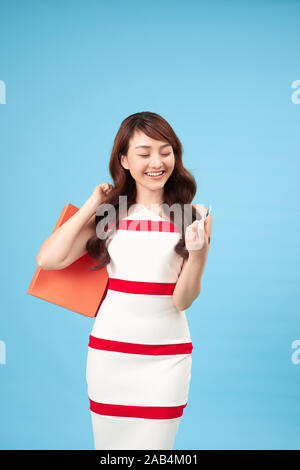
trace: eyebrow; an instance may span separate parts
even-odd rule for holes
[[[151,148],[151,146],[143,145],[139,145],[141,146],[137,146],[134,148],[143,148],[141,147],[146,148]],[[164,147],[171,146],[171,144],[164,144],[160,146],[160,149]]]

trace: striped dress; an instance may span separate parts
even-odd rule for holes
[[[179,311],[172,302],[172,296],[184,259],[173,250],[181,235],[177,227],[156,213],[145,208],[122,219],[107,246],[112,261],[106,266],[109,277],[107,292],[96,317],[89,339],[86,372],[86,376],[95,449],[173,449],[175,439],[184,410],[187,405],[191,373],[193,347],[185,311]]]

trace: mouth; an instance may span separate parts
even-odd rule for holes
[[[161,179],[162,177],[165,173],[164,169],[163,171],[159,172],[152,172],[146,173],[145,171],[145,175],[149,178],[154,179]]]

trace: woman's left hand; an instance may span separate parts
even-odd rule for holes
[[[209,214],[204,221],[203,219],[200,220],[196,220],[186,228],[185,235],[185,245],[187,250],[193,252],[197,252],[199,253],[209,249],[210,241],[210,236],[208,223],[211,216],[211,214]]]

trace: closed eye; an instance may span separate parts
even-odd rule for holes
[[[145,157],[150,156],[150,154],[144,155],[137,154],[140,156]],[[171,152],[167,154],[162,154],[160,155],[167,156],[171,154],[171,153]]]

